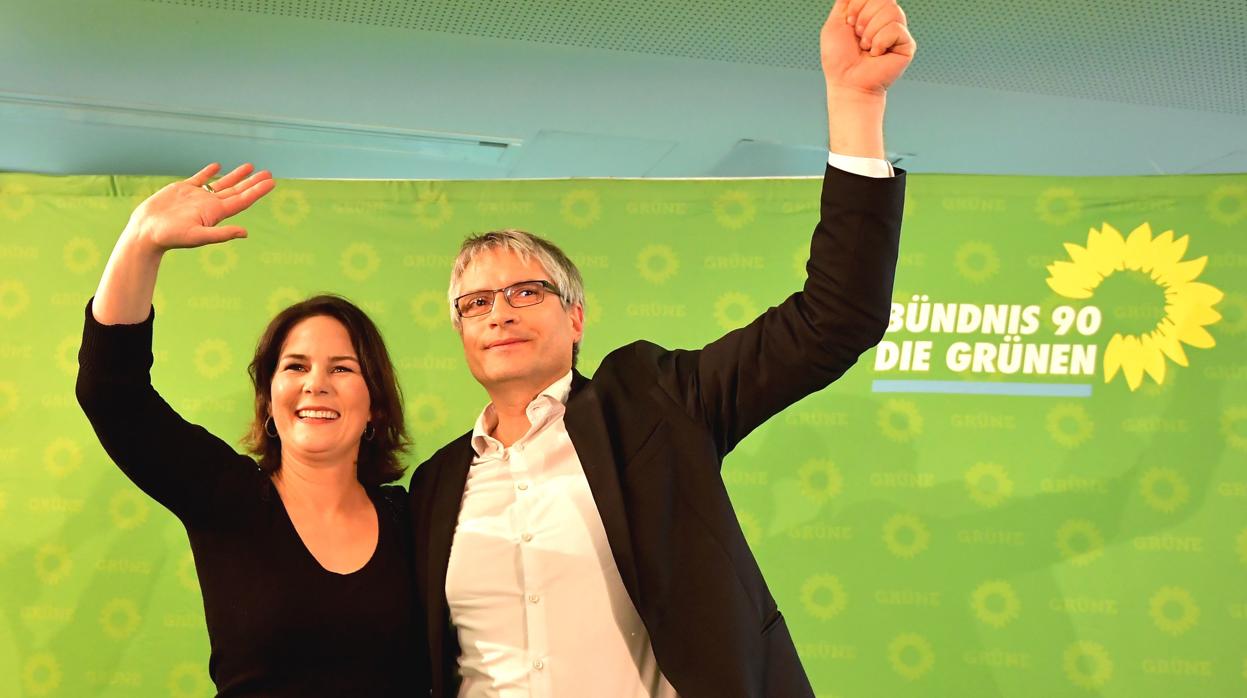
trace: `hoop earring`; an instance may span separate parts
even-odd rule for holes
[[[371,441],[375,436],[376,431],[375,427],[370,420],[366,425],[365,429],[362,435],[362,439],[366,441]]]
[[[275,423],[271,415],[266,418],[264,425],[265,434],[272,438],[280,438],[275,427]],[[270,429],[270,425],[272,425],[271,431]]]

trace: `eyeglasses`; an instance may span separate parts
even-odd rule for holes
[[[547,291],[559,294],[559,289],[547,280],[530,280],[515,283],[503,289],[481,290],[462,295],[454,299],[454,305],[460,317],[466,318],[487,315],[492,311],[497,293],[501,292],[509,305],[515,309],[540,304],[545,298]]]

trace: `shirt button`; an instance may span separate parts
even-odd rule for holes
[[[539,670],[543,669],[544,665],[543,660],[537,659],[533,661],[532,665],[534,669]]]
[[[526,483],[521,483],[517,485],[518,490],[524,491],[528,489],[528,484]]]
[[[525,542],[529,542],[533,539],[533,535],[530,533],[526,533],[522,534],[521,539]]]
[[[528,596],[529,603],[537,604],[540,600],[540,596],[536,594],[532,594]]]

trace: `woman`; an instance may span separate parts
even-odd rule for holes
[[[410,596],[406,499],[401,487],[383,485],[402,475],[398,456],[407,443],[401,398],[390,359],[377,329],[362,311],[339,297],[319,296],[287,308],[272,321],[260,341],[250,371],[254,383],[256,411],[248,443],[258,460],[235,453],[229,445],[179,417],[151,386],[152,295],[161,258],[167,250],[225,242],[246,234],[242,227],[216,225],[250,206],[274,187],[270,174],[244,165],[208,186],[219,167],[214,163],[187,180],[168,185],[138,206],[118,241],[86,315],[77,388],[78,399],[107,452],[134,483],[180,518],[188,533],[201,586],[211,647],[209,672],[221,696],[416,695],[422,682]]]

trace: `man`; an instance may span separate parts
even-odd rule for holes
[[[882,128],[886,88],[904,72],[916,48],[895,0],[838,0],[823,28],[820,43],[827,92],[831,151],[805,288],[755,321],[695,351],[670,351],[647,342],[633,343],[608,354],[591,380],[574,371],[574,356],[583,332],[583,287],[574,266],[554,245],[526,233],[502,230],[467,240],[451,278],[452,319],[461,336],[468,365],[491,399],[472,431],[446,446],[416,470],[411,483],[417,604],[426,615],[434,696],[671,696],[719,698],[734,696],[813,696],[790,635],[741,532],[720,475],[721,460],[744,436],[778,411],[835,380],[882,337],[887,324],[903,200],[903,176],[893,176],[884,156]]]

